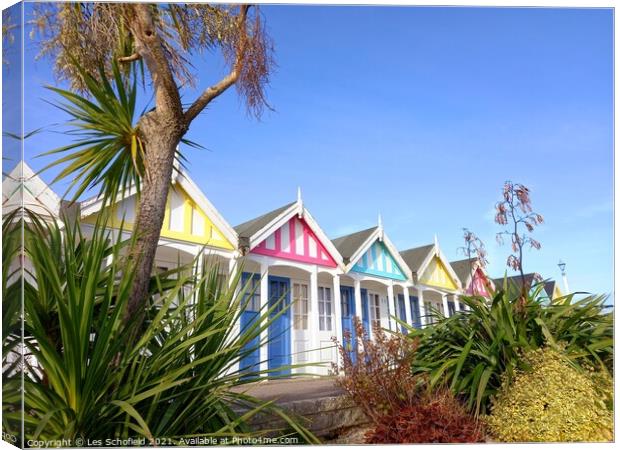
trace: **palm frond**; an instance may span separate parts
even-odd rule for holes
[[[117,64],[113,64],[113,76],[110,80],[102,74],[100,80],[85,72],[81,73],[87,90],[87,95],[81,95],[68,90],[47,86],[49,90],[60,98],[50,104],[69,115],[70,119],[67,124],[71,129],[65,134],[74,137],[74,142],[43,153],[40,157],[53,155],[58,158],[46,166],[43,170],[58,166],[63,166],[60,172],[52,182],[68,178],[72,180],[63,197],[67,197],[71,192],[71,201],[75,201],[85,192],[92,189],[98,189],[98,195],[102,196],[107,203],[112,203],[134,186],[139,193],[142,179],[149,176],[146,170],[145,161],[147,150],[137,122],[140,116],[136,114],[137,90],[137,77],[126,76],[122,74]],[[178,150],[175,157],[182,166],[184,159]],[[185,141],[195,146],[199,145]]]

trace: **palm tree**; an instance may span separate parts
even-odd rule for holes
[[[93,103],[68,91],[61,92],[77,110],[67,110],[70,114],[92,127],[92,136],[87,136],[65,149],[74,151],[68,157],[74,164],[62,172],[63,176],[76,178],[80,190],[86,186],[101,186],[103,195],[111,195],[115,186],[137,181],[138,176],[142,184],[135,224],[136,239],[131,250],[136,268],[125,317],[142,316],[148,293],[148,285],[165,212],[165,205],[178,146],[194,121],[212,101],[232,86],[236,86],[251,113],[259,115],[267,104],[264,91],[273,66],[271,41],[265,32],[259,8],[246,5],[166,4],[93,2],[89,3],[48,3],[34,5],[32,19],[34,35],[39,36],[41,55],[53,58],[58,78],[69,80],[72,90],[83,90],[93,97]],[[186,107],[181,100],[182,88],[193,85],[195,80],[190,59],[194,54],[215,49],[221,50],[229,71],[225,76],[202,92]],[[154,107],[141,113],[134,121],[132,116],[121,114],[122,124],[112,124],[116,113],[128,113],[135,105],[135,97],[122,97],[117,78],[121,75],[125,78],[135,69],[150,77],[153,89]],[[116,80],[117,90],[104,92],[106,78]],[[114,69],[117,63],[123,66],[122,70]],[[111,100],[115,107],[105,108]]]

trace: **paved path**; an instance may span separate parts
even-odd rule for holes
[[[270,400],[277,399],[278,403],[282,404],[300,400],[317,399],[327,397],[339,396],[344,394],[343,390],[334,384],[334,378],[329,377],[323,378],[300,378],[281,380],[276,380],[262,381],[238,387],[235,390],[241,391],[263,400]]]

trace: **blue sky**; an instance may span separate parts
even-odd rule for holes
[[[192,176],[228,221],[234,225],[294,200],[301,185],[305,203],[330,238],[375,225],[380,211],[388,234],[400,250],[432,242],[435,233],[448,259],[463,258],[455,250],[462,245],[462,226],[474,230],[488,245],[491,275],[503,276],[509,248],[496,245],[492,206],[500,198],[503,182],[508,179],[530,186],[535,210],[547,220],[533,235],[542,242],[542,250],[525,252],[524,268],[559,280],[558,259],[566,261],[570,289],[610,294],[613,289],[613,109],[612,48],[613,12],[609,9],[562,9],[263,6],[263,13],[275,44],[277,67],[267,94],[276,111],[265,113],[260,122],[248,116],[234,89],[226,93],[195,121],[187,137],[207,147],[209,151],[186,150]],[[37,170],[50,160],[31,156],[67,142],[52,124],[62,122],[63,116],[43,101],[53,97],[40,86],[54,82],[47,59],[34,62],[35,48],[27,41],[25,110],[27,131],[43,126],[48,130],[27,141],[26,160]],[[193,59],[202,89],[224,72],[217,54]],[[198,91],[184,90],[185,102],[194,98]],[[54,172],[42,174],[50,182]]]

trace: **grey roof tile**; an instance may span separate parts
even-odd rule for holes
[[[297,202],[293,202],[286,205],[250,220],[238,225],[234,227],[240,238],[244,238],[248,239],[266,226],[286,210]]]
[[[400,252],[400,254],[411,270],[412,272],[417,273],[420,268],[422,264],[434,247],[434,244],[431,244],[419,247],[410,249]]]
[[[471,273],[472,265],[476,260],[475,258],[469,258],[461,260],[449,262],[452,268],[456,274],[463,285],[465,285]]]
[[[548,297],[552,299],[554,289],[556,282],[553,280],[545,280],[544,283],[544,289]],[[521,275],[507,276],[508,284],[514,283],[518,287],[522,285]],[[526,284],[530,285],[534,284],[534,273],[529,273],[524,275]],[[499,288],[503,288],[504,278],[497,278],[492,281]]]
[[[332,242],[344,259],[345,263],[349,263],[351,258],[362,245],[377,228],[376,226],[368,229],[357,232],[337,238],[332,240]]]
[[[552,299],[556,283],[554,280],[550,280],[545,282],[544,288],[549,298]]]

